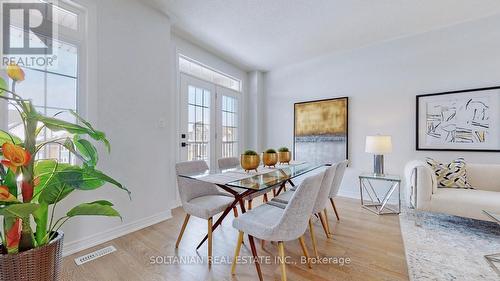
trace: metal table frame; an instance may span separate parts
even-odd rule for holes
[[[368,210],[378,215],[395,214],[401,214],[401,192],[400,188],[401,180],[398,176],[384,176],[364,175],[360,175],[359,178],[360,184],[360,188],[361,204],[363,208]],[[388,191],[381,197],[376,191],[376,190],[372,184],[371,180],[378,181],[382,181],[389,182],[391,185]],[[397,188],[398,200],[397,210],[391,207],[388,203]],[[370,201],[366,200],[364,194],[365,194],[369,197]]]
[[[493,270],[500,276],[500,268],[496,266],[498,265],[496,264],[500,264],[500,253],[496,253],[496,254],[485,255],[484,257]],[[498,225],[500,225],[500,221],[497,220],[499,219],[495,217],[488,212],[489,211],[482,211],[489,217],[496,221]]]

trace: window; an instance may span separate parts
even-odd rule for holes
[[[179,72],[185,73],[214,84],[220,86],[239,92],[241,91],[241,81],[239,80],[205,66],[191,59],[184,56],[180,55],[179,60]]]
[[[189,85],[188,88],[189,97],[188,102],[188,157],[189,161],[196,160],[204,160],[209,161],[209,149],[210,127],[210,107],[211,93],[207,89],[199,88]]]
[[[224,95],[222,97],[222,157],[232,157],[237,156],[239,152],[238,147],[238,108],[238,102],[237,98]]]
[[[71,122],[77,122],[76,118],[66,111],[70,110],[79,111],[78,105],[79,87],[79,56],[81,41],[74,38],[82,38],[78,15],[60,7],[55,7],[53,12],[57,15],[55,22],[58,26],[57,40],[53,40],[54,48],[58,58],[57,66],[49,69],[40,67],[36,68],[23,67],[26,74],[26,80],[16,84],[16,92],[25,98],[31,99],[38,112],[48,116],[56,116],[60,119]],[[56,144],[48,144],[43,150],[39,152],[38,157],[44,159],[56,159],[64,163],[74,163],[74,157],[68,150]],[[8,112],[8,130],[20,137],[24,137],[24,129],[17,111],[13,106],[9,105]],[[66,132],[53,132],[45,128],[40,134],[37,142],[62,139],[69,136]],[[11,43],[22,40],[22,30],[15,26],[11,26]],[[29,38],[35,44],[41,44],[35,35]]]

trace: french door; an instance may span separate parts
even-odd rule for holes
[[[210,167],[216,167],[218,158],[225,157],[238,156],[240,152],[240,112],[240,93],[193,77],[185,74],[181,74],[180,125],[180,155],[181,161],[205,160]]]

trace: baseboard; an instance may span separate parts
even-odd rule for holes
[[[84,238],[80,240],[68,243],[64,243],[63,256],[67,256],[78,252],[112,240],[125,235],[139,230],[161,222],[166,220],[172,218],[172,214],[171,209],[154,215],[125,224],[119,225],[119,226],[97,234]]]

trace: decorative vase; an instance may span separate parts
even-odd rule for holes
[[[58,231],[56,236],[51,242],[46,245],[16,254],[0,254],[0,280],[23,280],[32,281],[30,280],[56,281],[60,281],[60,274],[62,266],[62,257],[63,241],[64,235],[62,231]]]
[[[271,153],[263,152],[263,154],[262,158],[264,166],[272,167],[276,167],[275,166],[278,161],[278,157],[277,153]]]
[[[247,172],[251,171],[249,170],[255,170],[257,173],[257,169],[260,164],[260,159],[259,155],[248,155],[242,154],[241,157],[241,167]]]
[[[289,151],[285,152],[278,152],[278,160],[280,164],[289,164],[291,160],[291,152]]]

